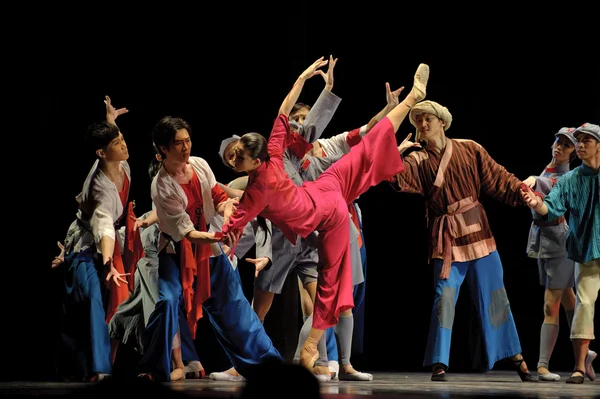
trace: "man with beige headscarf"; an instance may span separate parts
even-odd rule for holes
[[[524,205],[519,192],[521,181],[503,167],[495,162],[483,147],[472,140],[450,139],[445,134],[452,124],[452,115],[447,108],[433,101],[421,101],[412,108],[409,115],[410,123],[417,128],[416,139],[426,143],[421,151],[414,151],[404,157],[406,170],[396,176],[397,191],[420,194],[425,197],[428,226],[430,233],[429,258],[434,267],[435,295],[424,365],[433,367],[431,381],[446,381],[446,370],[449,364],[451,337],[455,306],[462,283],[466,276],[474,298],[480,298],[475,304],[480,316],[489,370],[498,360],[510,358],[522,381],[536,381],[529,372],[521,354],[520,343],[503,282],[503,269],[485,211],[478,200],[480,189],[499,201],[513,206]]]

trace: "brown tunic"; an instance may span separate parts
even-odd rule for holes
[[[403,192],[421,194],[426,198],[427,222],[431,240],[429,246],[429,259],[436,258],[445,259],[441,278],[448,278],[451,261],[460,262],[474,260],[488,255],[496,249],[496,244],[489,225],[485,211],[478,200],[482,191],[499,201],[512,206],[524,205],[519,192],[521,181],[503,167],[494,161],[482,146],[471,140],[448,139],[446,146],[440,155],[429,145],[422,151],[412,152],[404,158],[405,171],[396,175],[398,190]]]

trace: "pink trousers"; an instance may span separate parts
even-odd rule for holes
[[[313,328],[324,330],[337,324],[339,314],[354,306],[353,299],[352,271],[350,254],[349,219],[348,205],[371,187],[391,178],[405,169],[398,151],[394,129],[388,118],[383,118],[357,145],[352,147],[350,152],[337,161],[314,182],[306,182],[303,186],[314,200],[317,212],[322,213],[322,220],[317,228],[319,240],[319,262],[317,290],[313,316]]]

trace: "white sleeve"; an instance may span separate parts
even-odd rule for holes
[[[151,196],[156,208],[157,214],[159,221],[159,227],[161,231],[169,236],[176,242],[180,241],[191,231],[195,230],[193,223],[185,211],[186,207],[185,200],[161,178],[159,173],[153,181],[151,188]]]
[[[350,146],[347,144],[346,139],[348,132],[344,132],[327,139],[319,139],[318,142],[322,147],[327,156],[339,158],[350,151]]]
[[[120,201],[120,198],[112,198],[113,195],[98,184],[92,183],[89,201],[91,201],[93,205],[93,210],[89,222],[96,245],[99,244],[101,240],[104,236],[108,236],[115,241],[115,232],[113,215],[117,214],[116,205],[116,201]]]

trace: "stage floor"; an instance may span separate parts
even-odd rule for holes
[[[320,384],[321,399],[353,399],[375,396],[379,399],[390,398],[510,397],[531,398],[571,398],[583,399],[600,398],[600,378],[593,382],[587,379],[580,385],[564,383],[570,373],[559,373],[562,378],[560,382],[526,383],[521,382],[515,372],[503,371],[492,371],[482,374],[456,374],[448,373],[448,382],[431,382],[429,373],[374,373],[374,381],[362,382],[335,381]],[[136,383],[128,384],[124,382],[107,384],[47,382],[0,382],[0,396],[5,397],[35,397],[39,399],[66,395],[72,397],[114,399],[133,393],[133,398],[153,397],[196,398],[236,398],[241,396],[246,382],[220,382],[207,379],[191,380],[169,383],[147,383],[148,391],[141,389]],[[264,397],[279,397],[283,399],[297,396],[298,391],[289,382],[285,386],[280,388],[276,395],[264,395]]]

